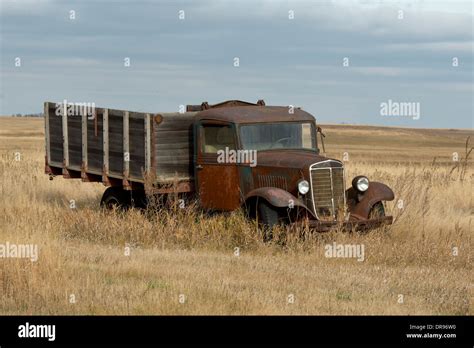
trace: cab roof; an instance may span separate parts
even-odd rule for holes
[[[296,107],[293,109],[294,113],[289,113],[289,108],[286,106],[259,106],[236,106],[213,108],[199,112],[195,116],[196,120],[211,120],[222,121],[240,124],[241,123],[258,123],[281,122],[304,121],[315,121],[315,118],[311,114]]]

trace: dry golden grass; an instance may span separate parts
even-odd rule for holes
[[[280,231],[275,242],[264,244],[259,237],[254,223],[246,221],[241,212],[208,216],[193,208],[144,213],[134,210],[123,213],[104,213],[97,207],[104,189],[102,185],[58,178],[50,182],[44,173],[43,120],[0,118],[0,243],[39,244],[39,258],[36,263],[26,259],[0,258],[0,314],[472,314],[472,162],[463,176],[459,168],[453,171],[452,153],[456,151],[463,157],[465,139],[474,132],[457,130],[420,130],[340,126],[326,126],[326,149],[331,157],[341,158],[346,151],[350,158],[346,164],[348,180],[357,174],[366,174],[371,179],[385,182],[395,190],[396,200],[387,204],[386,210],[396,218],[395,225],[366,234],[332,233],[307,235],[303,240],[294,232]],[[334,242],[345,244],[364,244],[365,260],[324,257],[324,245]],[[405,209],[397,209],[398,199],[403,199]],[[15,152],[21,152],[21,161],[15,161]],[[70,209],[70,200],[75,200],[76,209]],[[70,303],[70,294],[75,294],[76,302]],[[294,304],[287,301],[290,295],[294,296]],[[458,256],[453,256],[453,248],[458,248]],[[239,248],[240,256],[235,256],[235,248]],[[184,295],[185,303],[180,303],[180,295]],[[399,295],[403,295],[403,303],[399,303]]]

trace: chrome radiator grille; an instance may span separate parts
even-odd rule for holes
[[[310,167],[311,185],[313,201],[313,208],[318,218],[323,219],[336,219],[344,216],[345,208],[345,195],[344,174],[344,170],[340,162],[334,161],[323,161],[325,162],[315,163]],[[334,162],[339,166],[331,167],[329,162]]]

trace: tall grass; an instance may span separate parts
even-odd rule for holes
[[[43,173],[43,148],[39,138],[35,147],[22,150],[22,142],[11,143],[0,138],[0,179],[0,243],[33,243],[39,245],[39,259],[36,263],[23,259],[0,259],[0,313],[7,314],[342,314],[472,314],[472,180],[471,161],[467,159],[464,177],[446,161],[432,161],[433,155],[425,161],[385,161],[382,154],[374,152],[366,160],[348,161],[346,167],[348,180],[357,174],[367,174],[371,180],[383,182],[393,188],[397,198],[386,204],[386,211],[395,217],[395,224],[363,234],[338,232],[313,233],[301,227],[292,230],[279,228],[272,243],[263,243],[255,222],[247,220],[242,211],[223,214],[207,214],[188,201],[184,209],[172,204],[163,209],[156,207],[148,210],[106,211],[99,209],[102,185],[58,178],[51,181]],[[325,258],[325,245],[333,243],[365,245],[365,261],[346,258]],[[22,153],[21,161],[15,161],[13,153],[18,148]],[[184,305],[177,300],[180,294],[187,296]],[[286,299],[292,293],[297,300],[291,304]],[[399,294],[404,295],[404,303],[398,303]],[[77,302],[69,302],[72,293]]]

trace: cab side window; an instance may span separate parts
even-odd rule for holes
[[[210,125],[203,124],[201,130],[202,147],[201,149],[203,153],[208,153],[212,154],[216,153],[220,150],[224,150],[227,148],[234,151],[235,147],[234,132],[232,127],[227,125]]]

